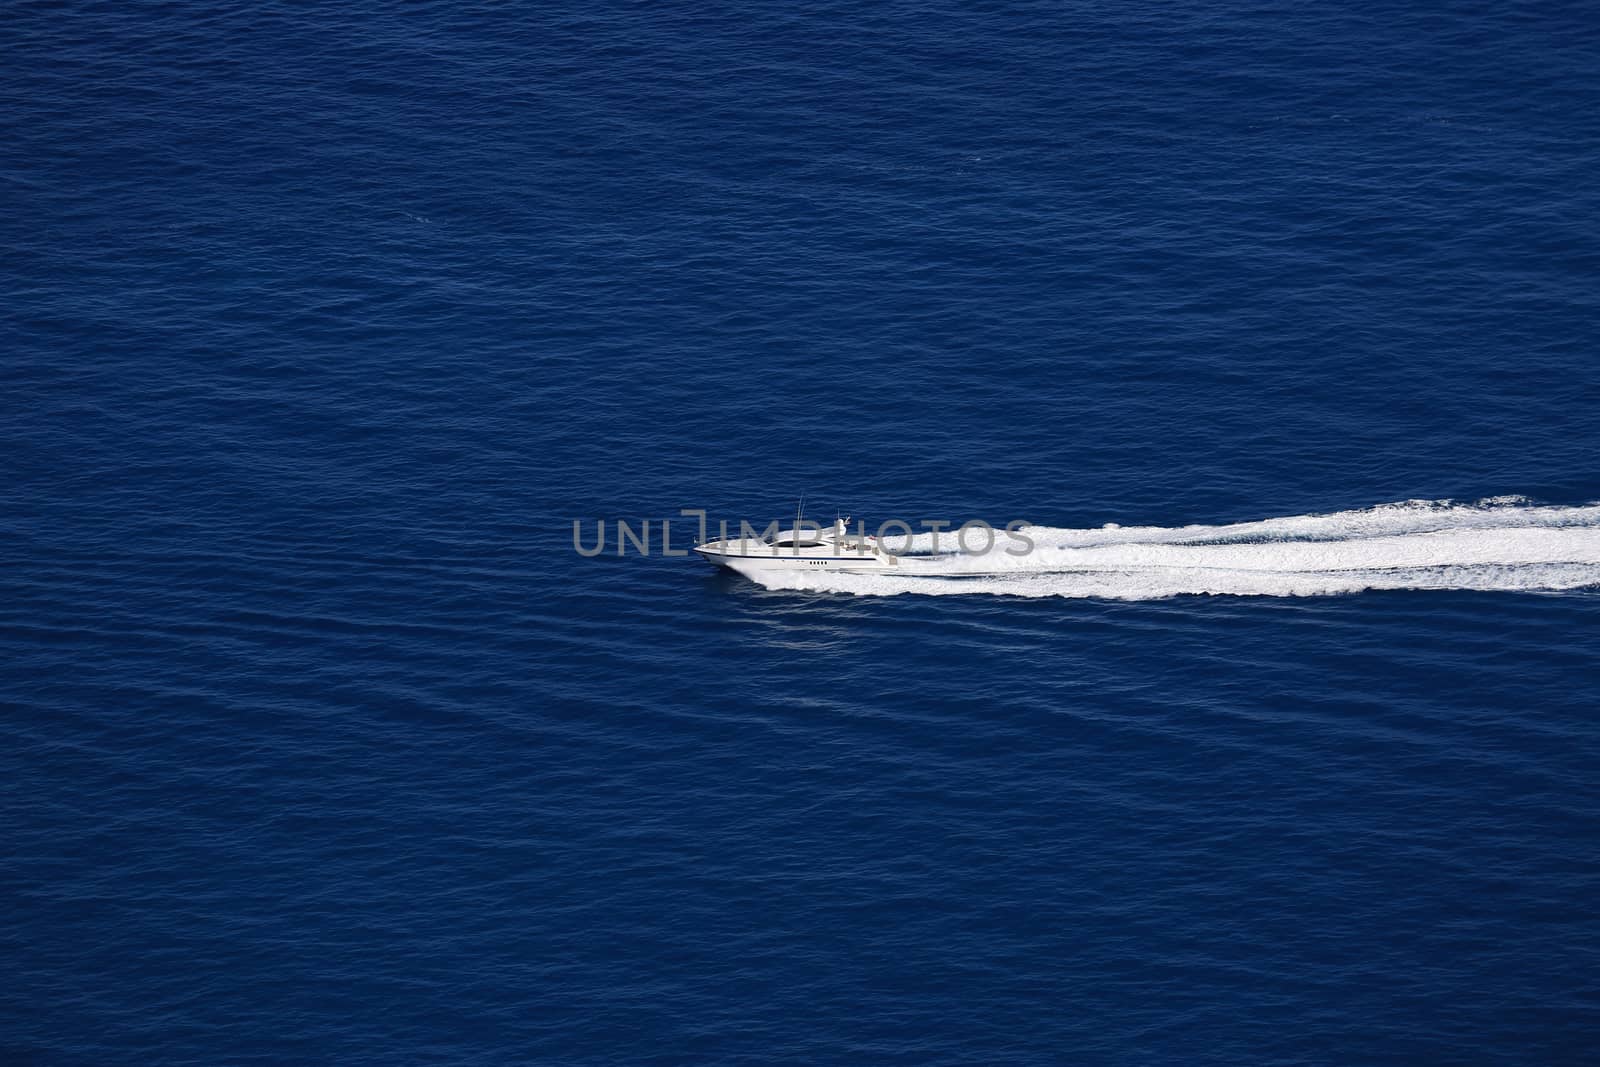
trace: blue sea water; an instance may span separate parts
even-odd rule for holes
[[[8,4],[4,40],[0,347],[0,722],[0,1063],[1588,1064],[1600,1045],[1600,613],[1591,504],[1600,499],[1600,39],[1588,4],[832,3],[66,3]],[[807,494],[811,516],[1032,522],[1069,547],[1097,537],[1110,585],[1053,575],[899,590],[867,577],[796,589],[715,573],[698,560],[573,552],[572,522],[675,518],[682,507],[765,525]]]

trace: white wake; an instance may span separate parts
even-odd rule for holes
[[[1313,596],[1383,589],[1550,591],[1600,587],[1600,505],[1538,506],[1522,498],[1497,498],[1472,504],[1414,501],[1322,515],[1304,515],[1219,526],[1064,528],[1032,526],[1020,530],[1036,544],[1029,554],[1013,555],[1025,546],[999,532],[992,550],[923,564],[918,576],[791,573],[752,575],[767,588],[844,592],[862,595],[959,594],[1157,599],[1189,594],[1248,596]],[[920,553],[934,550],[934,536],[926,535],[885,541]],[[937,538],[940,551],[955,550],[955,538],[948,531]],[[968,542],[979,548],[984,538],[975,532]]]

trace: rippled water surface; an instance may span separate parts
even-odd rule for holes
[[[1576,5],[834,4],[110,4],[12,4],[4,21],[0,390],[0,797],[0,1063],[1588,1064],[1600,1035],[1600,473],[1600,44]],[[1027,521],[1041,549],[1021,570],[896,584],[879,576],[753,581],[687,559],[573,552],[572,521],[785,517],[805,493],[812,518]]]

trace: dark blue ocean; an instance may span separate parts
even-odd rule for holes
[[[1600,498],[1600,36],[1592,4],[1198,3],[122,3],[10,3],[0,24],[0,705],[0,1065],[423,1064],[1592,1064],[1600,1060]],[[1058,566],[980,580],[759,582],[659,551],[660,522],[687,548],[690,508],[762,527],[806,496],[809,519],[1029,521]],[[573,551],[617,518],[655,528],[652,554]]]

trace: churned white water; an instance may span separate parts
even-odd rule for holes
[[[1328,595],[1378,589],[1569,590],[1600,585],[1600,505],[1541,507],[1519,498],[1497,498],[1472,504],[1415,501],[1320,515],[1301,515],[1217,526],[1064,528],[1033,526],[1019,531],[1034,542],[1033,550],[1001,533],[990,551],[960,555],[926,565],[917,576],[781,573],[756,576],[765,587],[885,595],[912,593],[935,595],[985,594],[1156,599],[1185,594],[1252,596]],[[894,547],[922,551],[955,549],[955,537],[946,533],[886,541]],[[974,534],[968,543],[978,546],[984,538]]]

